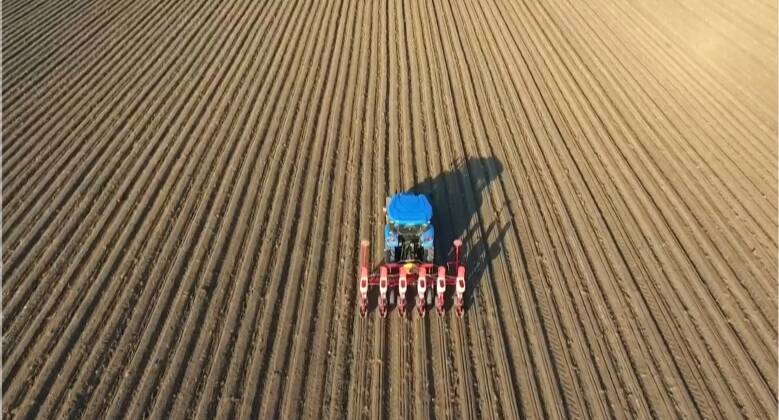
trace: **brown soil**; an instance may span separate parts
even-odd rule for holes
[[[777,399],[777,15],[775,2],[685,1],[359,1],[74,1],[4,1],[2,185],[2,408],[7,417],[351,418],[776,417]],[[416,316],[358,317],[356,268],[359,239],[372,240],[373,261],[379,260],[385,196],[408,188],[427,193],[433,202],[440,258],[454,238],[463,239],[469,278],[465,317]]]

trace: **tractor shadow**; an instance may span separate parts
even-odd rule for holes
[[[478,157],[456,162],[455,167],[432,178],[425,179],[410,189],[414,192],[426,195],[433,206],[433,223],[436,230],[435,239],[436,263],[440,265],[454,259],[452,242],[456,239],[462,239],[461,259],[466,266],[466,290],[464,298],[464,304],[466,311],[472,306],[488,266],[500,253],[503,247],[503,240],[510,226],[499,226],[500,215],[503,210],[502,203],[498,203],[497,213],[493,218],[493,222],[485,225],[478,212],[487,196],[487,187],[502,174],[503,166],[499,160],[493,157]],[[446,311],[452,310],[454,289],[448,288],[446,299]]]

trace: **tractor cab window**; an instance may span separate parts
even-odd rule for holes
[[[396,232],[402,235],[417,236],[421,235],[427,228],[428,223],[421,225],[402,225],[391,223],[391,229]]]

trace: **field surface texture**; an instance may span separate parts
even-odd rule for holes
[[[3,2],[2,229],[2,412],[5,418],[412,418],[773,418],[777,408],[777,7],[772,1],[461,1],[330,1],[11,0]],[[359,317],[357,278],[359,241],[371,240],[372,262],[380,261],[385,197],[402,189],[426,193],[434,206],[437,259],[444,262],[455,238],[463,239],[468,278],[464,318],[437,314],[378,317],[374,295],[368,317]]]

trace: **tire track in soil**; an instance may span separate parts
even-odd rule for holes
[[[407,166],[398,163],[409,162],[408,144],[410,139],[407,103],[407,97],[410,89],[406,63],[406,53],[403,47],[405,43],[402,12],[397,1],[387,1],[387,48],[389,78],[387,80],[388,92],[387,115],[387,142],[391,150],[388,154],[387,165],[391,168],[398,168],[391,177],[385,197],[397,191],[407,190],[413,184],[413,175]],[[397,304],[399,295],[391,290],[390,296],[394,295],[394,303],[390,302],[387,319],[383,321],[386,333],[384,346],[385,354],[382,358],[383,389],[382,412],[384,418],[407,418],[405,407],[409,396],[405,381],[405,347],[406,339],[404,319],[399,318]],[[376,231],[383,232],[383,223],[377,223]],[[376,243],[377,248],[383,249],[383,233],[380,242]]]
[[[429,312],[425,320],[425,328],[427,332],[427,341],[426,345],[431,359],[428,366],[429,390],[433,404],[434,416],[442,418],[453,418],[457,416],[460,401],[455,398],[452,390],[458,388],[450,368],[452,357],[449,352],[450,347],[447,342],[444,320],[437,318],[432,308],[428,308]],[[431,74],[443,73],[448,76],[448,70],[440,56],[441,51],[437,48],[442,41],[438,19],[430,8],[435,6],[429,3],[425,13],[431,18],[424,19],[428,35],[427,39],[439,44],[429,49],[434,49],[439,53],[435,60],[429,59],[429,63],[435,63],[435,70],[431,70]],[[446,102],[451,103],[450,99]]]

